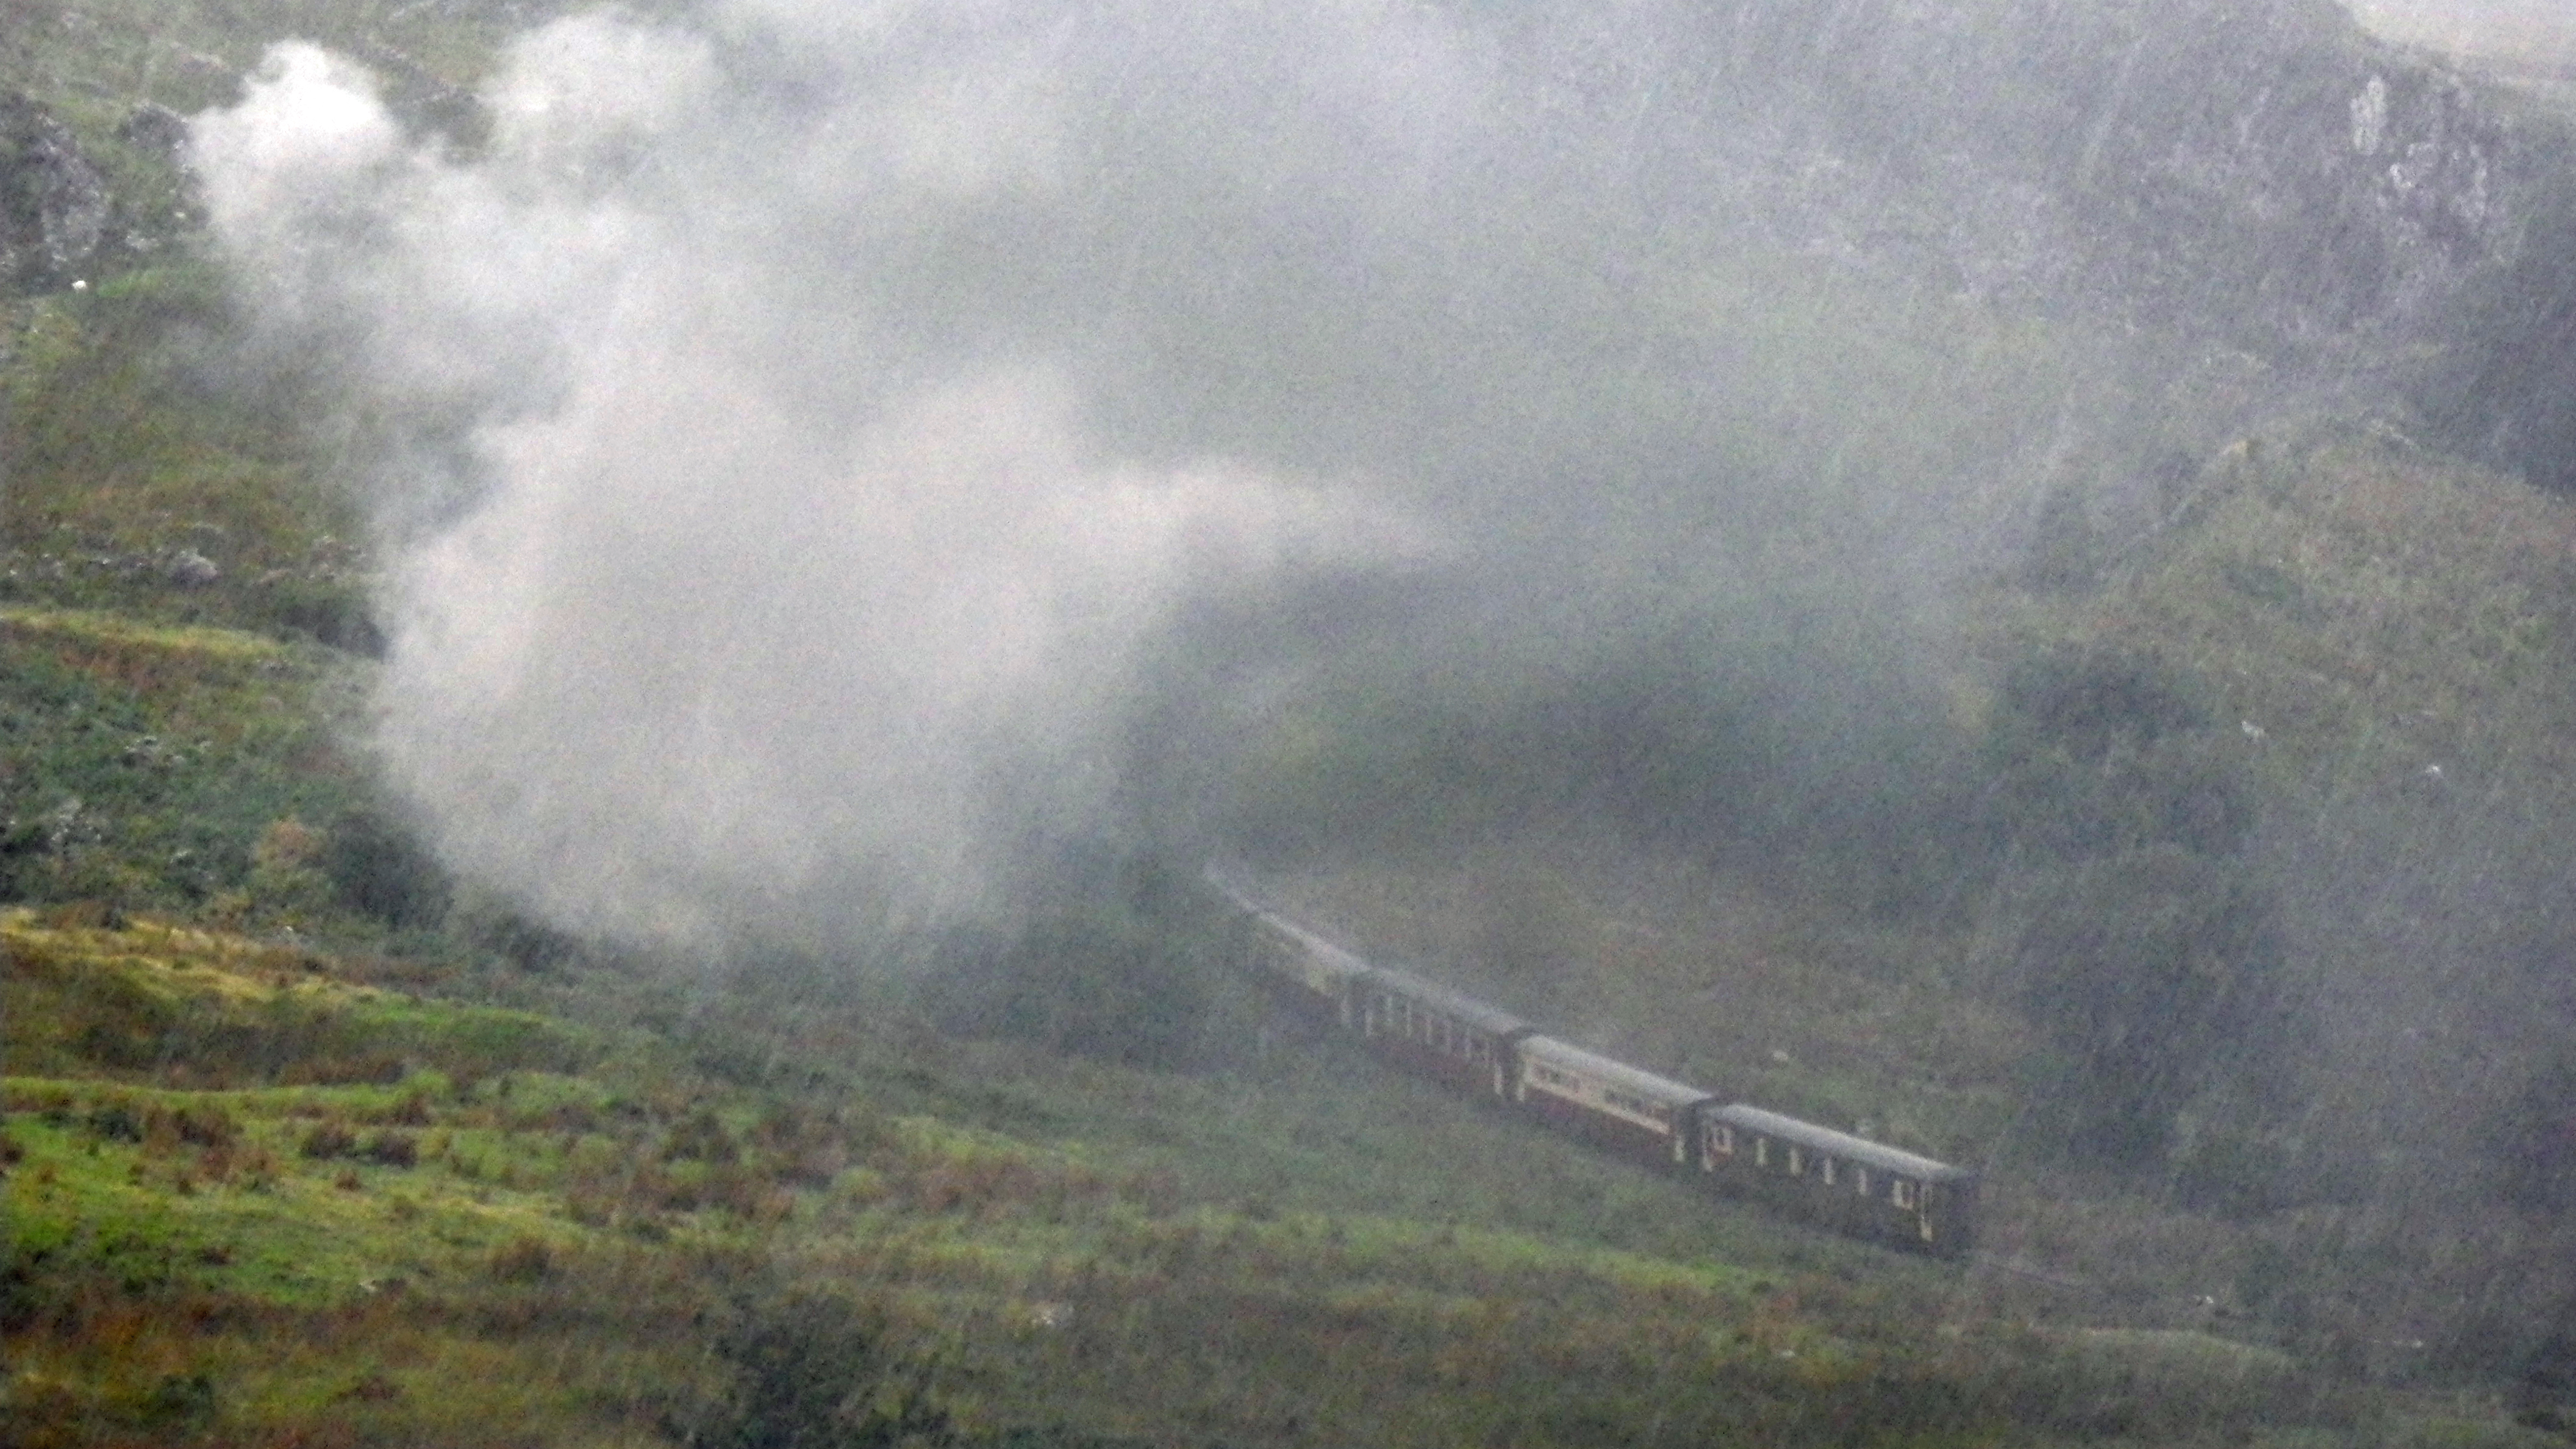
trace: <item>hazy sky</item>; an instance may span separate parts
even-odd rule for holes
[[[2367,23],[2396,37],[2464,45],[2479,49],[2534,50],[2558,60],[2576,57],[2576,0],[2351,0],[2353,10]]]

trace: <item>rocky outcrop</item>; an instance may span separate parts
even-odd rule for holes
[[[0,94],[0,284],[28,290],[66,285],[78,277],[98,251],[108,227],[111,205],[105,180],[61,121],[22,95]]]
[[[2562,488],[2576,488],[2576,128],[2434,60],[2373,42],[2330,0],[1726,0],[1700,8],[1692,59],[1674,72],[1706,74],[1702,115],[1753,114],[1846,158],[1932,224],[1893,228],[1921,258],[1967,287],[2105,315],[2258,358],[2274,378],[2411,408],[2444,443]]]
[[[188,127],[186,119],[167,106],[147,101],[136,106],[119,125],[116,133],[118,140],[160,160],[175,162],[181,157],[188,139]]]

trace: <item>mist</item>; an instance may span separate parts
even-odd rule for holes
[[[369,485],[393,563],[382,604],[393,641],[373,740],[393,781],[421,804],[447,859],[562,925],[630,937],[685,940],[754,920],[793,932],[827,919],[913,919],[975,909],[1002,886],[1011,849],[1094,826],[1116,784],[1109,746],[1136,654],[1187,590],[1295,563],[1398,565],[1433,553],[1439,534],[1394,491],[1361,488],[1343,456],[1326,469],[1186,435],[1145,450],[1104,441],[1072,329],[1020,319],[1081,304],[1106,267],[1170,268],[1173,234],[1048,241],[1049,232],[1096,226],[1070,87],[1044,52],[1070,38],[1001,11],[816,13],[746,4],[691,32],[601,12],[552,24],[520,41],[487,95],[492,132],[475,151],[403,131],[362,72],[306,46],[280,48],[239,108],[198,122],[196,147],[217,222],[282,346],[322,347],[384,419]]]
[[[2077,518],[2107,557],[2152,536],[2230,440],[2281,419],[2386,410],[2508,462],[2559,457],[2570,417],[2546,368],[2498,383],[2458,319],[2527,314],[2548,170],[2441,85],[2408,78],[2324,0],[2173,15],[1882,15],[1868,5],[1741,7],[1722,25],[1693,5],[831,5],[729,0],[661,18],[609,8],[546,22],[507,48],[464,135],[396,113],[361,67],[303,45],[276,50],[238,105],[196,118],[192,151],[217,235],[267,350],[323,379],[314,407],[370,498],[387,566],[374,749],[453,870],[570,929],[645,940],[854,939],[891,925],[1005,914],[1064,843],[1118,836],[1193,852],[1251,825],[1340,839],[1435,789],[1400,749],[1339,781],[1343,806],[1302,796],[1296,759],[1361,754],[1384,738],[1460,740],[1494,806],[1449,828],[1500,828],[1530,811],[1604,810],[1650,830],[1765,832],[1882,811],[1952,739],[1967,650],[1948,612],[1958,580],[2015,569],[2047,516]]]
[[[2397,39],[2562,65],[2576,55],[2576,17],[2552,0],[2354,0],[2355,15],[2373,29]]]
[[[1288,669],[1347,666],[1350,644],[1278,627],[1277,613],[1342,598],[1385,659],[1474,658],[1507,673],[1658,623],[1750,610],[1785,588],[1811,613],[1893,607],[1872,629],[1911,631],[1909,591],[1971,529],[1931,526],[2027,423],[1987,407],[1913,451],[1899,487],[1853,456],[1853,437],[1891,439],[1956,396],[1912,377],[1856,379],[1877,421],[1824,416],[1806,357],[1744,357],[1778,375],[1752,399],[1704,350],[1757,301],[1743,280],[1694,278],[1730,226],[1694,231],[1687,257],[1657,256],[1675,219],[1711,220],[1708,194],[1652,194],[1637,126],[1654,84],[1615,71],[1569,91],[1555,65],[1570,43],[1611,67],[1653,60],[1652,27],[1605,49],[1612,18],[1367,6],[812,6],[741,0],[674,22],[603,10],[551,22],[514,43],[483,96],[489,134],[458,138],[408,127],[359,66],[303,45],[277,49],[238,106],[196,120],[193,149],[217,232],[275,354],[323,361],[391,563],[379,607],[391,644],[372,743],[452,867],[571,929],[666,941],[751,929],[809,934],[996,910],[1034,850],[1118,825],[1141,762],[1218,749]],[[1184,735],[1138,746],[1148,678],[1205,706],[1155,716]],[[1892,580],[1856,607],[1823,582],[1865,568]],[[1757,449],[1734,439],[1750,408],[1780,425]]]

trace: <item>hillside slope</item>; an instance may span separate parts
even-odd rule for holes
[[[998,1444],[2548,1444],[2576,1412],[2542,1392],[2550,1323],[2574,1293],[2563,894],[2576,712],[2576,513],[2378,423],[2284,426],[2041,506],[2032,547],[1941,600],[1956,655],[1928,662],[1947,716],[1866,814],[1791,840],[1514,794],[1564,737],[1509,728],[1581,712],[1583,682],[1422,679],[1428,746],[1286,708],[1255,752],[1310,825],[1277,883],[1320,923],[1646,1067],[1988,1170],[1992,1256],[1954,1269],[1837,1241],[1607,1161],[1295,1031],[1214,968],[1198,922],[1085,901],[1126,928],[1025,944],[652,960],[571,939],[451,880],[367,767],[376,560],[343,476],[360,436],[305,428],[318,378],[239,350],[238,316],[206,264],[166,118],[228,100],[266,43],[303,34],[370,59],[399,111],[474,141],[471,84],[501,35],[550,8],[516,3],[26,3],[0,5],[0,138],[45,181],[12,193],[0,327],[0,1165],[8,1197],[0,1281],[0,1445],[993,1443]],[[2086,340],[2079,308],[2038,329],[1956,297],[1882,314],[1911,285],[1786,252],[1714,273],[1677,330],[1738,337],[1756,320],[1816,335],[1748,358],[1747,457],[1854,448],[1836,405],[1881,412],[1886,458],[1834,451],[1835,469],[1973,472],[1993,443],[1967,415],[1908,426],[1958,387],[2050,394]],[[2091,980],[2205,1008],[2222,977],[2249,1026],[2150,1065],[2179,1080],[2116,1097],[2142,1010]],[[1304,790],[1319,780],[1366,804],[1434,780],[1448,833],[1336,839]],[[1687,732],[1705,755],[1638,769],[1643,794],[1752,776],[1785,742],[1725,719]],[[926,954],[1041,979],[1026,1020],[999,1024],[911,975]],[[2331,47],[2303,125],[2334,124],[2373,53]],[[2418,74],[2393,125],[2432,126],[2461,93]],[[2367,199],[2379,173],[2338,154],[2320,207]],[[1117,1009],[1159,984],[1176,1004],[1152,1041]],[[2155,153],[2152,116],[2097,142],[2113,157]],[[1795,767],[1758,778],[1783,816],[1800,813]],[[2203,408],[2161,442],[2195,446],[2224,408]],[[1502,732],[1450,736],[1452,702]],[[2256,248],[2242,295],[2286,265]],[[2177,980],[2083,970],[2111,956]]]
[[[2331,1390],[2285,1355],[2192,1332],[2032,1327],[2067,1309],[2059,1290],[1956,1272],[1801,1233],[1622,1168],[1315,1043],[1188,1081],[888,1032],[882,1004],[780,1017],[755,994],[717,991],[678,1035],[584,1027],[367,983],[368,963],[197,929],[63,925],[19,911],[0,923],[8,955],[8,1443],[736,1443],[810,1431],[832,1413],[862,1442],[1579,1444],[1670,1431],[1696,1443],[1933,1443],[2006,1432],[2023,1442],[2259,1435],[2293,1421],[2410,1434],[2440,1406]],[[769,1061],[743,1073],[741,1046],[765,1046]]]

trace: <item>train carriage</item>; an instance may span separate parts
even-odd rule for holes
[[[1515,1076],[1513,1047],[1536,1029],[1517,1017],[1401,968],[1377,967],[1356,987],[1360,1004],[1357,1028],[1373,1050],[1409,1068],[1450,1082],[1466,1090],[1508,1101]]]
[[[1264,907],[1228,873],[1211,865],[1204,879],[1235,908],[1237,953],[1272,995],[1300,1013],[1359,1038],[1376,1056],[1482,1096],[1497,1097],[1547,1124],[1664,1171],[1690,1175],[1722,1191],[1749,1196],[1822,1226],[1918,1251],[1957,1257],[1974,1246],[1979,1194],[1978,1174],[1855,1136],[1741,1104],[1543,1035],[1521,1019],[1407,970],[1381,967]]]
[[[1763,1109],[1735,1104],[1701,1110],[1697,1124],[1699,1168],[1718,1186],[1746,1191],[1859,1236],[1878,1238],[1907,1248],[1944,1254],[1964,1252],[1973,1243],[1979,1182],[1975,1172]]]
[[[1239,911],[1238,949],[1246,965],[1278,997],[1306,1014],[1323,1016],[1342,1029],[1359,1029],[1359,986],[1379,970],[1359,956],[1259,905],[1244,890],[1212,867],[1203,877]]]
[[[1687,1164],[1691,1124],[1696,1111],[1717,1101],[1710,1093],[1548,1037],[1533,1035],[1519,1040],[1515,1053],[1519,1070],[1513,1100],[1552,1125],[1667,1170]]]

